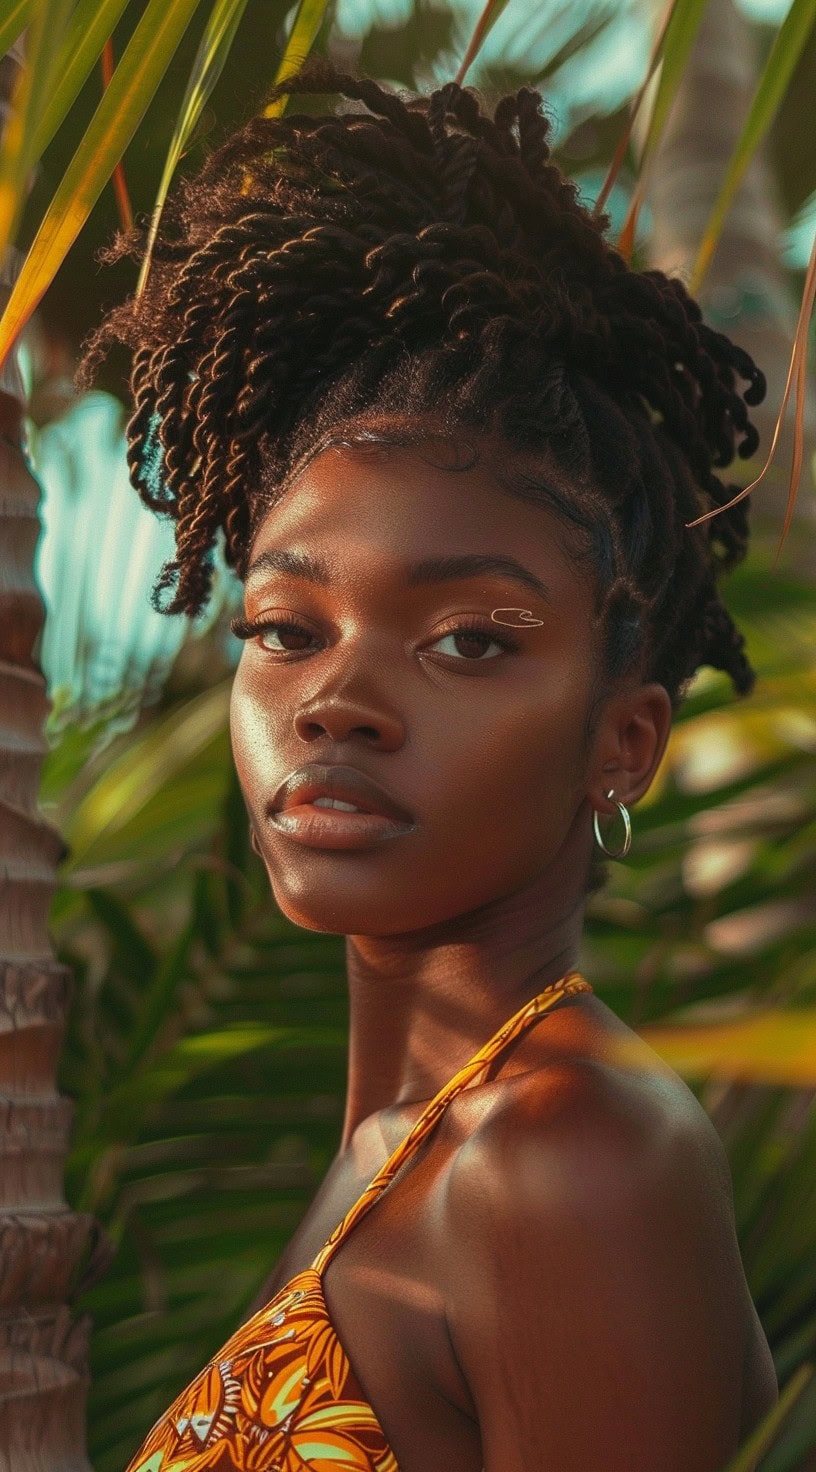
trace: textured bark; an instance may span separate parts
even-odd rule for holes
[[[74,1322],[67,1304],[94,1227],[92,1220],[69,1210],[62,1187],[72,1108],[56,1091],[55,1077],[70,990],[70,972],[54,958],[47,925],[62,842],[38,810],[38,786],[45,747],[44,726],[48,705],[44,679],[33,654],[45,614],[32,570],[39,529],[39,486],[30,472],[22,446],[23,385],[13,351],[0,372],[0,1472],[91,1472],[85,1453],[88,1322]],[[19,43],[0,62],[0,120],[4,123],[23,46]],[[19,258],[10,250],[3,268],[0,307],[5,305]]]
[[[69,973],[54,958],[46,925],[62,843],[38,810],[37,792],[45,744],[43,727],[48,708],[44,680],[33,655],[44,609],[33,578],[33,555],[40,528],[37,513],[39,491],[20,446],[20,399],[0,390],[0,1469],[4,1472],[86,1472],[84,1413],[87,1376],[87,1323],[74,1323],[66,1303],[88,1245],[92,1222],[68,1209],[61,1189],[70,1129],[71,1105],[56,1092],[55,1075],[69,995]]]
[[[44,679],[33,653],[45,614],[32,569],[39,529],[39,487],[28,467],[22,444],[23,385],[14,351],[0,371],[0,1472],[91,1472],[84,1452],[88,1322],[75,1322],[66,1304],[93,1231],[93,1221],[69,1210],[62,1186],[72,1107],[56,1090],[55,1077],[70,990],[70,974],[53,956],[47,924],[62,842],[38,810],[38,788],[45,745],[44,726],[48,705]],[[0,62],[0,126],[4,125],[24,46],[23,36]],[[20,258],[11,249],[3,263],[0,307],[4,307]]]
[[[650,264],[688,280],[707,219],[746,118],[758,81],[758,64],[750,25],[730,0],[709,0],[695,45],[651,172],[648,193],[655,221],[649,248]],[[780,255],[783,221],[776,184],[766,150],[758,150],[725,221],[725,228],[698,296],[710,322],[747,349],[766,373],[769,391],[764,404],[750,412],[761,432],[760,466],[766,456],[783,393],[794,336],[798,306]],[[752,517],[780,529],[786,501],[792,444],[792,399],[773,469],[752,496]],[[816,509],[808,455],[796,510],[797,542],[805,535],[812,548]],[[647,0],[654,17],[664,14],[664,0]],[[812,376],[806,424],[814,424]]]

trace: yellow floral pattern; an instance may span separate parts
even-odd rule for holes
[[[594,990],[578,973],[572,971],[524,1005],[434,1097],[407,1136],[329,1237],[310,1267],[297,1274],[267,1305],[242,1325],[157,1422],[125,1472],[400,1472],[396,1459],[330,1321],[322,1290],[321,1272],[343,1239],[434,1126],[453,1095],[466,1086],[521,1030],[569,993]]]

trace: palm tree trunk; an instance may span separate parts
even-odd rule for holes
[[[38,783],[45,746],[43,728],[48,706],[44,680],[33,653],[44,615],[33,573],[33,556],[40,529],[37,512],[40,490],[28,467],[22,445],[22,385],[13,354],[0,374],[0,1472],[91,1472],[85,1454],[85,1397],[87,1378],[87,1324],[73,1322],[66,1301],[89,1242],[92,1221],[68,1210],[61,1189],[70,1125],[70,1104],[56,1092],[55,1074],[69,994],[70,974],[53,956],[46,924],[62,843],[38,810]],[[5,107],[18,62],[11,54],[0,61],[0,105]],[[7,300],[9,276],[5,275],[1,300]]]
[[[746,118],[758,82],[758,64],[751,27],[730,0],[708,0],[701,27],[650,174],[649,198],[654,220],[649,247],[650,264],[688,279],[713,202]],[[765,148],[756,153],[729,213],[725,227],[699,295],[708,320],[747,349],[767,374],[769,390],[764,404],[751,412],[761,432],[759,466],[767,455],[785,383],[796,324],[797,303],[780,256],[783,222],[776,183]],[[792,440],[792,398],[783,435],[772,470],[752,497],[752,520],[778,537],[786,503]],[[813,531],[816,526],[816,504],[807,457],[791,543],[801,570],[816,574]],[[665,9],[665,0],[647,0],[655,22]],[[806,423],[813,424],[812,379]],[[759,465],[742,483],[758,473]]]

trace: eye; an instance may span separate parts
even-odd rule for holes
[[[493,659],[502,651],[516,650],[520,647],[517,641],[507,637],[499,637],[494,632],[494,625],[486,626],[484,621],[475,616],[460,621],[434,642],[438,643],[445,639],[451,640],[456,646],[456,653],[448,656],[469,663],[486,662],[484,655],[491,644],[499,647],[488,658]],[[459,645],[464,645],[464,654],[460,651]]]
[[[264,619],[254,621],[236,618],[231,621],[231,631],[235,637],[244,640],[257,638],[260,645],[266,652],[277,654],[308,652],[308,640],[314,638],[309,629],[295,621]],[[276,645],[273,640],[279,641]]]

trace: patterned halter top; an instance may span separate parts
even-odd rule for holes
[[[321,1272],[352,1228],[371,1207],[402,1165],[434,1128],[451,1099],[484,1070],[517,1035],[566,996],[594,988],[576,972],[570,972],[526,1003],[429,1102],[419,1119],[329,1237],[310,1266],[297,1274],[259,1311],[241,1326],[158,1420],[125,1472],[296,1472],[400,1472],[385,1435],[329,1319],[321,1287]]]

